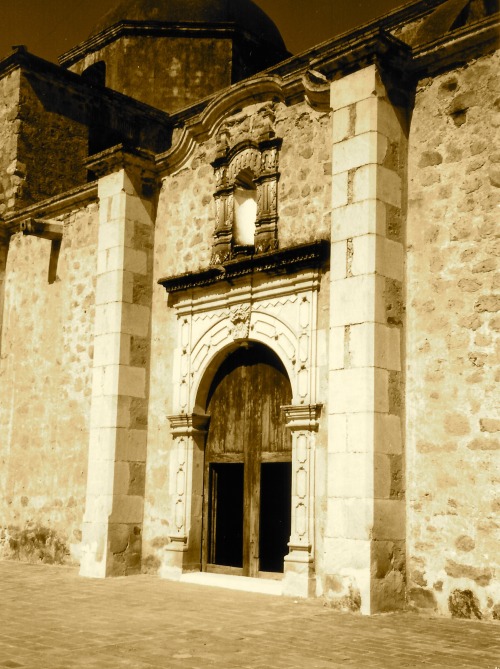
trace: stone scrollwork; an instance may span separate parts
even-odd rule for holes
[[[205,415],[192,413],[169,416],[174,443],[174,448],[172,452],[173,467],[175,472],[175,479],[174,526],[170,535],[171,548],[175,550],[184,550],[188,543],[190,526],[192,494],[193,460],[194,450],[197,446],[202,448],[206,431],[208,427],[209,417]]]
[[[293,577],[294,572],[298,571],[305,575],[302,585],[304,595],[313,594],[308,590],[311,586],[310,577],[313,571],[314,555],[314,537],[315,515],[314,501],[315,477],[315,434],[318,428],[318,423],[322,405],[291,405],[282,407],[285,417],[287,428],[291,431],[292,441],[292,502],[291,535],[289,545],[289,553],[285,558],[285,579]]]
[[[235,203],[234,194],[241,176],[245,174],[246,187],[256,191],[257,213],[256,211],[254,242],[251,253],[262,253],[278,249],[278,217],[277,186],[279,178],[278,163],[282,140],[274,136],[275,113],[271,107],[266,107],[261,112],[258,138],[242,141],[231,147],[229,131],[224,127],[219,131],[217,138],[216,159],[212,162],[217,186],[214,195],[216,206],[216,222],[211,264],[216,265],[226,261],[242,252],[235,237]]]

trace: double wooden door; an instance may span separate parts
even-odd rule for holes
[[[209,393],[207,411],[211,416],[205,451],[203,544],[202,564],[205,570],[256,576],[273,572],[283,572],[283,556],[288,552],[287,544],[290,536],[291,508],[291,438],[285,427],[280,406],[291,403],[291,388],[285,369],[274,353],[265,347],[255,344],[242,347],[230,355],[223,363],[216,374]]]

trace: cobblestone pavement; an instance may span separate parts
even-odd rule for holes
[[[73,568],[0,562],[0,667],[32,669],[77,669],[83,667],[102,669],[130,668],[135,669],[205,669],[213,666],[222,669],[334,669],[338,668],[375,669],[458,667],[493,669],[500,666],[500,624],[444,619],[428,619],[412,614],[383,615],[370,618],[338,613],[324,606],[320,600],[300,601],[268,595],[239,592],[204,586],[168,582],[148,575],[102,580],[82,579]]]

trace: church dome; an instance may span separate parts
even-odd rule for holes
[[[154,22],[176,24],[201,24],[208,29],[212,24],[234,24],[238,29],[258,38],[260,42],[268,43],[278,50],[286,51],[284,43],[279,31],[271,19],[251,0],[124,0],[119,5],[105,14],[92,31],[92,36],[122,21],[140,22],[149,23]]]

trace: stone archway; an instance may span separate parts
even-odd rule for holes
[[[287,554],[291,528],[291,466],[292,454],[291,439],[281,407],[291,403],[291,386],[285,369],[278,357],[268,348],[254,342],[246,342],[225,358],[212,381],[206,407],[210,420],[206,441],[204,463],[204,500],[202,558],[202,570],[211,572],[239,574],[253,577],[283,572],[284,558]]]

